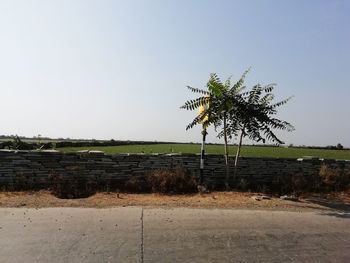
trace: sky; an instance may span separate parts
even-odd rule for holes
[[[334,145],[338,143],[350,148],[350,91],[349,87],[350,65],[350,1],[295,0],[285,1],[268,0],[262,1],[145,0],[112,1],[62,0],[58,1],[0,0],[0,134],[30,136],[40,135],[57,138],[71,138],[197,142],[201,141],[200,126],[186,132],[185,127],[195,116],[196,112],[185,111],[179,108],[185,101],[196,96],[186,89],[187,85],[204,89],[210,73],[217,73],[223,80],[231,76],[236,81],[247,68],[253,67],[246,80],[246,85],[277,83],[275,94],[277,100],[294,95],[293,99],[279,110],[278,117],[288,121],[297,129],[293,132],[278,132],[279,136],[286,144],[303,145]],[[208,142],[222,142],[216,137],[215,130],[209,129]],[[231,143],[237,142],[236,137]]]

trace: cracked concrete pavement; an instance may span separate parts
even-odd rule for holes
[[[300,212],[223,209],[200,209],[178,208],[170,209],[129,207],[103,209],[83,208],[47,208],[39,209],[17,208],[0,208],[0,263],[15,262],[179,262],[346,262],[350,262],[350,214],[345,212]]]

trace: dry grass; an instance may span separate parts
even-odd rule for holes
[[[339,202],[346,206],[350,205],[350,192],[335,193],[326,195],[315,194],[303,195],[299,202],[287,201],[274,197],[270,200],[255,201],[252,197],[257,193],[225,192],[214,192],[206,194],[178,195],[142,194],[136,194],[98,193],[87,198],[77,199],[60,199],[54,196],[49,191],[41,191],[37,192],[0,192],[0,207],[31,207],[35,208],[52,207],[87,207],[102,208],[128,206],[159,207],[169,208],[176,207],[207,208],[230,208],[253,209],[288,210],[298,211],[311,210],[326,210],[331,209],[331,206],[326,206],[323,203],[308,201],[309,196],[316,197],[327,202]]]

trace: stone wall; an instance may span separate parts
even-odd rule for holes
[[[4,187],[20,185],[29,188],[44,189],[50,186],[50,175],[62,175],[68,177],[74,175],[105,181],[123,183],[132,176],[143,175],[149,171],[154,169],[183,167],[195,176],[199,176],[199,155],[191,154],[153,154],[149,155],[141,154],[127,154],[107,155],[101,152],[94,151],[82,153],[62,153],[54,151],[10,151],[0,150],[0,187]],[[350,161],[340,160],[305,159],[275,158],[240,158],[239,166],[238,170],[239,178],[244,178],[261,185],[274,183],[281,177],[294,174],[302,174],[305,176],[313,176],[318,175],[321,164],[326,164],[343,172],[350,173]],[[204,175],[206,182],[213,187],[221,187],[225,178],[224,159],[222,155],[206,155]],[[234,156],[230,156],[231,171],[233,171]]]

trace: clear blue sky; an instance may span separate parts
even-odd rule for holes
[[[133,1],[31,1],[1,0],[0,8],[0,134],[33,136],[39,134],[50,137],[173,141],[200,142],[200,128],[185,132],[186,125],[195,115],[179,109],[183,102],[193,96],[184,86],[204,87],[210,73],[216,72],[224,79],[231,75],[236,79],[251,65],[252,70],[247,79],[247,85],[277,83],[276,97],[280,99],[294,94],[294,99],[281,110],[279,116],[294,124],[297,130],[292,133],[280,133],[282,140],[297,145],[326,145],[340,143],[350,147],[350,92],[349,88],[350,66],[350,1],[200,1],[167,1],[163,0]],[[216,142],[214,131],[210,131],[209,141]]]

